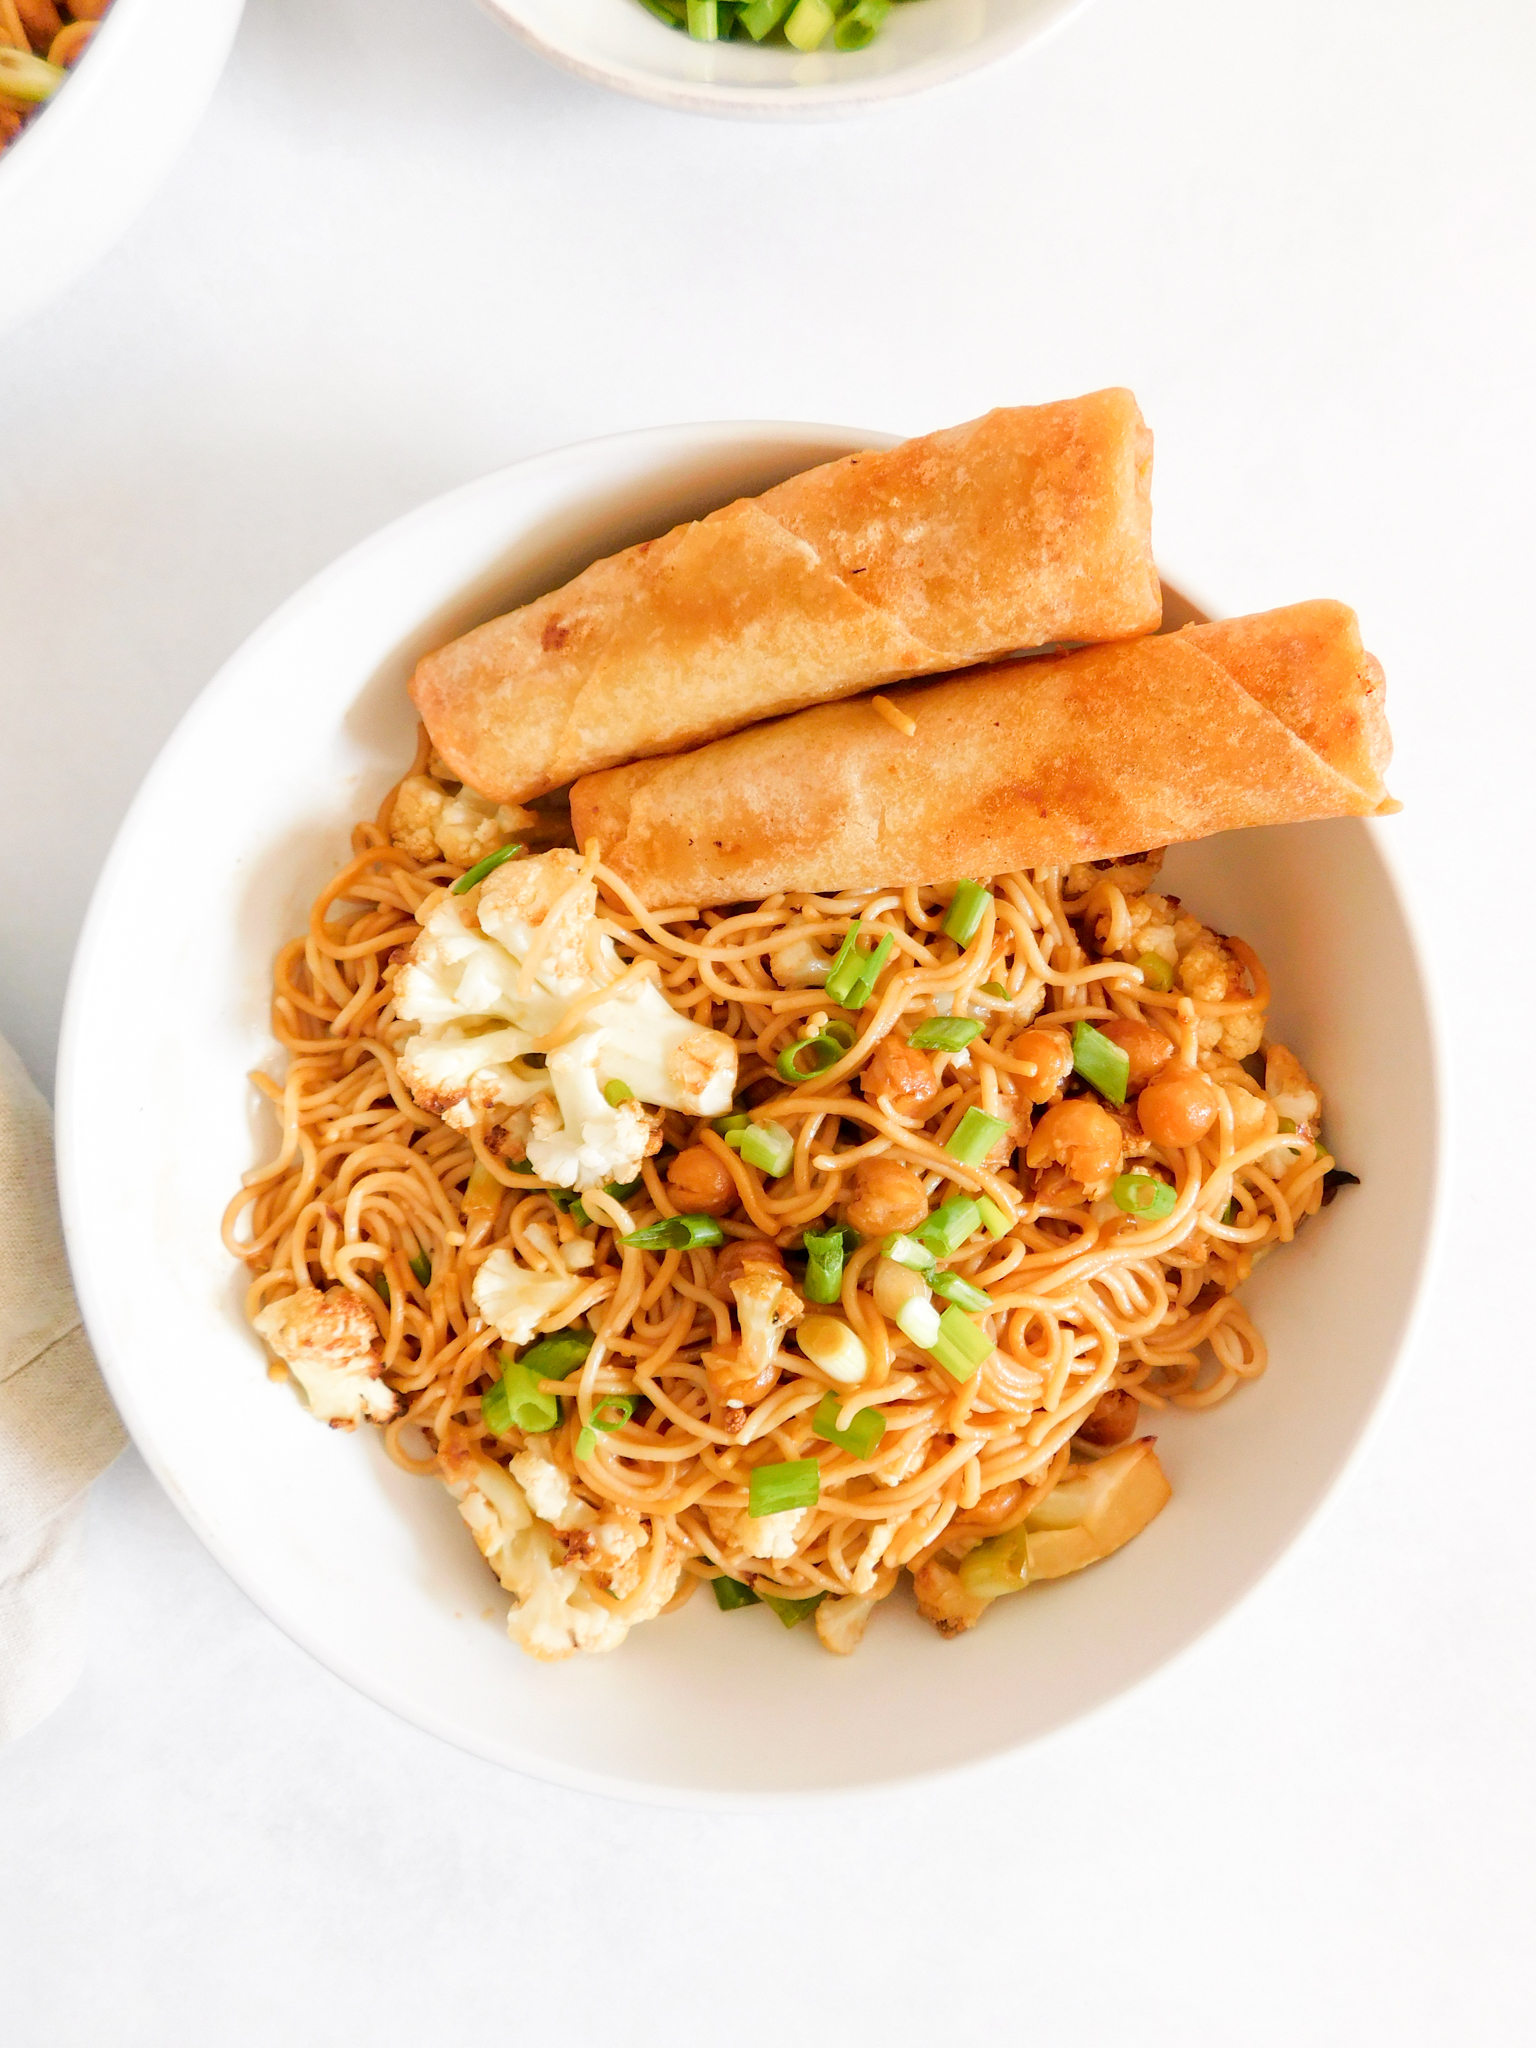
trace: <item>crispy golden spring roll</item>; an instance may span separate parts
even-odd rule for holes
[[[1005,664],[888,691],[885,700],[916,727],[909,738],[867,698],[809,710],[669,759],[644,761],[581,779],[571,793],[575,832],[652,907],[756,900],[779,891],[861,890],[1107,858],[1235,828],[1395,810],[1381,779],[1390,756],[1381,668],[1363,648],[1352,610],[1322,601],[1139,641]]]
[[[1151,437],[1128,390],[1110,390],[1053,405],[998,410],[968,425],[824,465],[591,566],[563,588],[472,632],[420,662],[411,689],[436,748],[471,787],[501,802],[520,802],[613,763],[677,751],[770,717],[903,678],[967,665],[1051,642],[1122,640],[1157,628],[1162,600],[1150,548]]]

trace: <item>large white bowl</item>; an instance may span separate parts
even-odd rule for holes
[[[223,69],[245,0],[115,0],[85,54],[55,98],[0,158],[0,334],[61,293],[121,235],[159,187],[196,129]]]
[[[547,1667],[526,1660],[503,1634],[504,1604],[443,1490],[392,1467],[372,1431],[348,1438],[316,1426],[287,1389],[272,1384],[239,1309],[243,1283],[217,1236],[222,1205],[271,1136],[242,1075],[273,1057],[267,1024],[269,963],[411,752],[414,719],[403,686],[416,656],[486,616],[553,586],[595,556],[878,437],[815,426],[733,425],[659,430],[599,441],[521,464],[433,502],[360,546],[293,598],[212,681],[164,749],[124,824],[97,890],[75,964],[61,1049],[58,1142],[66,1227],[85,1319],[116,1398],[141,1449],[207,1546],[273,1618],[331,1668],[413,1721],[489,1758],[580,1787],[677,1800],[843,1788],[940,1771],[1011,1749],[1106,1701],[1191,1642],[1260,1577],[1314,1512],[1379,1399],[1404,1338],[1425,1258],[1436,1175],[1436,1091],[1427,1011],[1414,945],[1374,828],[1352,822],[1233,835],[1173,855],[1172,884],[1216,924],[1254,941],[1275,977],[1275,1026],[1323,1080],[1330,1138],[1363,1180],[1258,1272],[1249,1294],[1273,1349],[1269,1374],[1209,1415],[1157,1421],[1175,1500],[1142,1540],[1084,1576],[1001,1603],[972,1635],[944,1642],[898,1595],[848,1662],[824,1654],[808,1628],[786,1635],[766,1609],[721,1615],[705,1593],[674,1618],[636,1631],[618,1654]]]
[[[482,0],[488,11],[537,52],[591,82],[681,110],[756,118],[823,118],[844,115],[949,82],[1044,38],[1089,0],[899,0],[873,43],[860,52],[838,52],[829,41],[815,53],[742,41],[700,44],[651,15],[635,0]]]

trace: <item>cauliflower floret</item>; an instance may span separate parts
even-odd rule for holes
[[[1321,1121],[1321,1102],[1320,1093],[1297,1058],[1281,1043],[1268,1046],[1266,1058],[1265,1089],[1279,1116],[1290,1119],[1295,1125],[1298,1135],[1310,1140],[1316,1137]]]
[[[776,983],[782,988],[800,988],[824,985],[832,967],[832,959],[807,938],[776,949],[769,957],[770,970]]]
[[[852,1583],[856,1593],[865,1594],[872,1592],[875,1586],[878,1568],[896,1533],[896,1525],[892,1523],[876,1524],[869,1534],[864,1550],[854,1571]]]
[[[507,1343],[517,1346],[530,1342],[541,1325],[548,1323],[557,1328],[590,1284],[580,1275],[553,1272],[540,1275],[518,1265],[508,1251],[499,1248],[489,1254],[477,1271],[471,1292],[475,1308],[493,1326]]]
[[[580,1495],[567,1476],[542,1449],[530,1446],[513,1458],[511,1469],[534,1513],[556,1531],[568,1562],[599,1578],[614,1597],[625,1598],[637,1590],[643,1577],[639,1556],[650,1540],[643,1520],[636,1512],[609,1504],[597,1506]]]
[[[1071,897],[1082,897],[1106,881],[1118,887],[1127,898],[1146,891],[1162,867],[1165,849],[1160,848],[1138,853],[1130,853],[1114,858],[1069,865],[1064,892]]]
[[[527,1156],[542,1177],[577,1189],[639,1176],[641,1160],[659,1146],[659,1123],[647,1104],[710,1117],[729,1110],[736,1084],[735,1042],[678,1014],[653,979],[633,978],[608,997],[587,1003],[568,1038],[549,1049],[543,1067],[528,1067],[525,1059],[556,1037],[574,999],[595,996],[625,973],[616,949],[596,922],[596,892],[575,854],[559,848],[531,860],[504,864],[480,886],[476,908],[447,895],[439,901],[395,977],[395,1010],[400,1017],[423,1028],[400,1049],[400,1071],[418,1103],[463,1130],[485,1131],[488,1143],[507,1110],[528,1112]],[[631,1092],[628,1100],[612,1105],[603,1090],[617,1080]]]
[[[972,1628],[985,1612],[990,1601],[968,1591],[952,1564],[933,1558],[913,1574],[913,1586],[920,1615],[934,1624],[942,1636],[951,1637]]]
[[[788,1283],[783,1267],[764,1262],[747,1266],[729,1282],[735,1304],[741,1333],[740,1358],[755,1373],[765,1372],[779,1354],[782,1337],[805,1314],[804,1302]]]
[[[1147,893],[1127,900],[1127,911],[1130,922],[1130,935],[1121,956],[1133,962],[1144,954],[1153,953],[1165,960],[1170,967],[1177,966],[1178,952],[1175,937],[1176,901],[1159,895]]]
[[[815,1624],[818,1636],[824,1647],[836,1654],[849,1655],[858,1647],[875,1604],[873,1600],[854,1596],[823,1599],[815,1611]]]
[[[1262,1135],[1267,1118],[1268,1106],[1264,1098],[1237,1084],[1227,1084],[1222,1089],[1232,1109],[1234,1126],[1234,1149],[1241,1150]]]
[[[766,1516],[754,1517],[745,1510],[713,1510],[709,1517],[712,1529],[721,1545],[747,1557],[768,1560],[793,1557],[809,1515],[809,1509],[798,1508],[780,1511]]]
[[[382,1380],[382,1344],[374,1319],[363,1302],[343,1286],[324,1291],[308,1286],[267,1306],[252,1320],[255,1330],[300,1383],[312,1414],[336,1428],[352,1429],[360,1419],[386,1423],[398,1412],[398,1396]]]
[[[397,793],[390,823],[391,842],[424,863],[442,857],[466,869],[535,824],[533,814],[519,807],[499,805],[465,785],[453,796],[426,775],[407,776]]]

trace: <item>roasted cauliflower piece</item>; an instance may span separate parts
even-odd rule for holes
[[[264,1307],[253,1320],[253,1327],[301,1386],[311,1412],[334,1428],[352,1429],[360,1420],[385,1423],[398,1413],[399,1398],[382,1379],[382,1343],[373,1317],[364,1302],[343,1286],[323,1291],[308,1285]]]

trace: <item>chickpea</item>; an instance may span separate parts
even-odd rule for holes
[[[1103,1035],[1127,1054],[1130,1064],[1126,1090],[1130,1095],[1139,1092],[1171,1058],[1174,1048],[1165,1034],[1146,1022],[1116,1017],[1097,1026]]]
[[[846,1206],[847,1221],[863,1236],[878,1237],[913,1229],[927,1216],[929,1203],[921,1181],[909,1167],[882,1156],[862,1162],[855,1170],[853,1195]]]
[[[1146,1085],[1137,1102],[1137,1115],[1144,1135],[1165,1151],[1176,1151],[1197,1143],[1216,1122],[1221,1097],[1209,1077],[1198,1070],[1182,1069],[1174,1074]]]
[[[738,1201],[736,1186],[725,1164],[708,1147],[697,1145],[682,1150],[667,1167],[665,1179],[669,1195],[683,1212],[719,1216],[730,1210]]]
[[[1088,1445],[1101,1448],[1109,1448],[1124,1443],[1134,1434],[1139,1416],[1139,1403],[1131,1393],[1122,1389],[1111,1389],[1102,1395],[1075,1435]]]
[[[710,1290],[717,1298],[728,1303],[734,1300],[731,1290],[732,1282],[752,1266],[774,1267],[787,1278],[787,1270],[778,1247],[763,1239],[733,1240],[722,1248],[717,1256]]]
[[[1073,1097],[1047,1108],[1032,1132],[1026,1152],[1026,1165],[1037,1168],[1058,1162],[1074,1182],[1093,1195],[1103,1193],[1120,1170],[1123,1156],[1123,1137],[1119,1125],[1102,1107],[1084,1097]]]
[[[1032,1068],[1034,1073],[1019,1078],[1018,1085],[1029,1101],[1037,1105],[1045,1104],[1056,1094],[1072,1070],[1073,1060],[1071,1041],[1063,1031],[1047,1028],[1038,1028],[1025,1031],[1009,1045],[1009,1056]]]
[[[874,1101],[883,1095],[897,1115],[907,1118],[916,1117],[940,1090],[929,1057],[890,1035],[880,1041],[860,1073],[860,1088],[866,1100]]]
[[[1025,1489],[1019,1481],[1011,1481],[983,1493],[973,1508],[961,1512],[955,1519],[956,1526],[963,1526],[967,1529],[997,1530],[1017,1511],[1024,1499]]]

